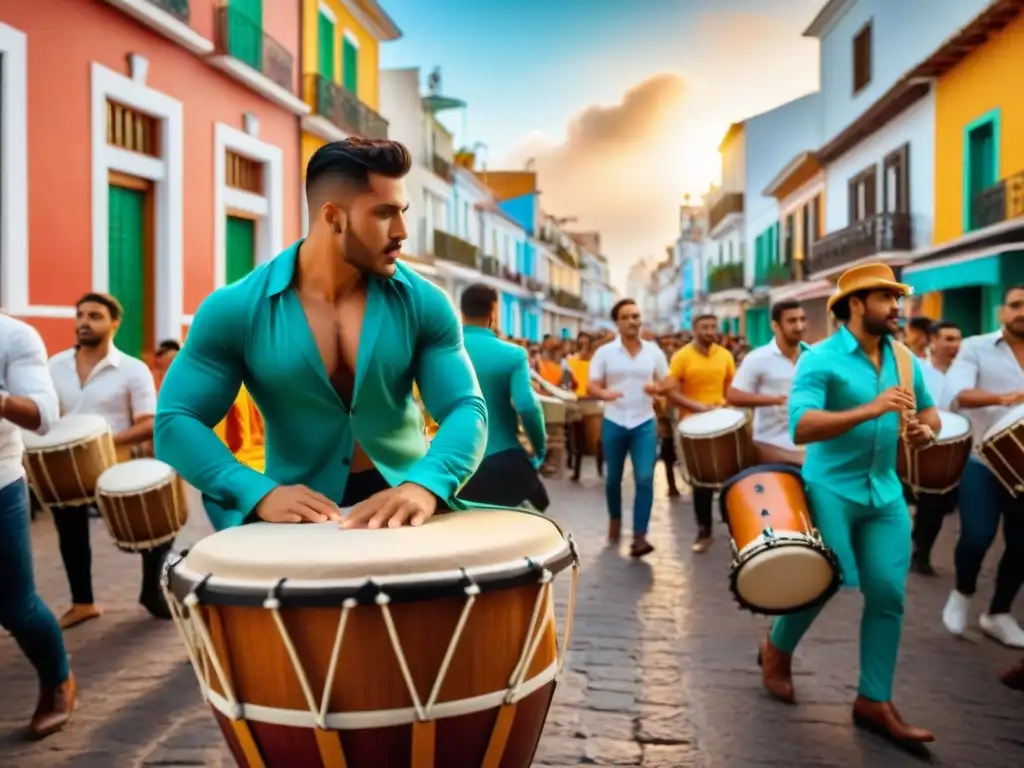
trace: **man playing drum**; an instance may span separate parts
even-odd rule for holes
[[[338,507],[354,507],[344,525],[373,527],[423,524],[440,505],[459,506],[454,496],[480,464],[486,441],[486,407],[462,341],[461,326],[445,293],[398,260],[407,233],[405,215],[408,205],[402,180],[413,162],[407,147],[394,141],[351,138],[320,147],[308,162],[306,181],[310,234],[240,280],[213,293],[199,307],[185,345],[169,371],[160,398],[155,427],[157,454],[188,482],[242,519],[287,523],[341,520]],[[240,464],[213,432],[244,383],[263,416],[267,437],[265,474]],[[411,391],[416,380],[426,409],[441,425],[427,451],[422,418]]]
[[[771,309],[772,327],[775,336],[771,342],[748,353],[739,367],[728,393],[728,403],[737,407],[754,409],[754,439],[760,463],[779,463],[803,466],[804,454],[791,440],[786,405],[807,324],[806,314],[798,301],[789,300],[776,303]]]
[[[602,346],[592,358],[588,394],[606,402],[601,437],[607,465],[605,487],[609,519],[609,543],[618,543],[621,533],[622,480],[625,458],[629,455],[634,475],[633,540],[630,551],[632,557],[643,557],[654,550],[647,537],[653,498],[653,480],[657,444],[654,405],[654,397],[662,394],[674,384],[668,377],[668,362],[657,345],[640,338],[641,316],[636,301],[626,298],[612,306],[611,319],[618,324],[619,338]]]
[[[910,520],[896,468],[897,440],[903,423],[907,438],[915,445],[929,445],[939,427],[938,415],[918,365],[907,349],[894,347],[891,337],[899,319],[899,299],[910,292],[910,286],[898,283],[887,264],[868,264],[848,270],[838,281],[838,292],[829,299],[828,308],[843,325],[833,336],[801,353],[789,401],[790,428],[795,444],[808,446],[802,473],[815,524],[825,544],[836,554],[847,586],[859,586],[865,600],[861,625],[861,667],[858,694],[853,706],[854,722],[897,742],[914,743],[933,741],[933,733],[904,723],[890,700],[902,629],[910,548]],[[795,700],[791,669],[792,654],[821,609],[817,608],[777,618],[761,648],[764,686],[772,695],[790,704]]]
[[[722,406],[726,401],[726,395],[736,372],[735,361],[731,353],[717,342],[719,335],[716,316],[704,313],[693,320],[693,340],[673,355],[670,365],[670,377],[678,383],[678,388],[666,395],[680,408],[682,418],[695,413],[702,413]],[[693,503],[698,529],[697,538],[692,548],[695,553],[705,553],[711,545],[713,521],[712,510],[714,491],[711,487],[693,487]]]
[[[465,288],[460,299],[463,321],[464,342],[487,406],[487,440],[484,458],[476,472],[458,494],[465,501],[519,508],[526,500],[537,510],[544,511],[549,504],[547,493],[537,471],[545,459],[546,433],[542,407],[533,392],[526,352],[523,348],[498,338],[492,329],[495,322],[499,298],[497,292],[489,286],[477,284]],[[533,464],[518,439],[518,426],[520,419],[534,452]]]
[[[21,321],[0,312],[0,586],[0,627],[10,632],[35,669],[41,686],[38,704],[29,726],[31,735],[41,737],[60,730],[70,719],[75,705],[76,686],[58,621],[36,592],[29,526],[29,501],[23,459],[22,429],[43,432],[59,417],[58,401],[46,364],[46,349],[37,331]]]
[[[987,611],[980,618],[981,629],[989,636],[1010,647],[1024,648],[1024,631],[1011,613],[1012,603],[1024,580],[1024,497],[1013,498],[988,467],[973,455],[965,468],[959,488],[960,535],[955,551],[956,587],[951,593],[943,612],[943,622],[949,632],[961,636],[966,630],[970,600],[974,593],[983,561],[996,536],[1001,517],[1005,547],[997,572],[995,590]],[[966,339],[947,374],[945,393],[953,409],[968,417],[972,423],[975,445],[983,443],[987,431],[1024,401],[1024,285],[1006,289],[1001,312],[1002,330]]]
[[[60,403],[62,415],[93,414],[104,417],[112,429],[119,456],[130,456],[132,450],[152,440],[157,394],[152,372],[145,363],[118,350],[114,343],[114,337],[123,317],[122,307],[115,298],[106,294],[88,293],[77,303],[76,346],[52,356],[49,367]],[[52,511],[72,598],[72,607],[61,617],[61,627],[66,629],[99,616],[101,612],[94,600],[91,567],[92,563],[88,507],[54,507]],[[154,618],[171,619],[160,585],[160,574],[165,559],[173,544],[172,540],[141,552],[142,578],[139,602]]]

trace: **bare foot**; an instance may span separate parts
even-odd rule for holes
[[[59,623],[62,630],[66,630],[85,622],[99,617],[102,612],[95,604],[73,604],[69,610],[61,617]]]

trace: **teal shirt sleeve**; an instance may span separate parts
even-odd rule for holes
[[[932,394],[929,390],[925,380],[923,371],[917,359],[913,359],[914,381],[914,392],[917,410],[922,411],[931,408],[936,407],[936,403]]]
[[[154,425],[155,456],[170,465],[189,483],[224,507],[236,510],[243,516],[252,511],[262,498],[278,486],[275,481],[237,461],[228,448],[212,430],[225,416],[236,398],[244,377],[244,348],[248,334],[245,326],[248,314],[242,295],[228,287],[215,292],[204,301],[196,314],[185,343],[169,369],[160,390]]]
[[[511,379],[511,392],[513,405],[519,416],[537,458],[542,460],[546,454],[546,429],[542,407],[534,392],[531,381],[527,352],[518,348],[515,352],[517,357]]]
[[[414,364],[414,377],[418,384],[424,405],[439,426],[426,455],[414,465],[405,478],[405,482],[417,484],[445,500],[452,499],[478,468],[484,455],[487,438],[487,409],[470,360],[465,350],[460,323],[448,298],[435,285],[424,285],[420,290],[419,321],[420,325]]]
[[[831,375],[826,356],[819,351],[807,349],[800,354],[788,402],[789,408],[789,429],[791,439],[795,442],[796,428],[804,414],[809,411],[826,409],[829,380]]]

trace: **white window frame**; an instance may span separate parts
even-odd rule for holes
[[[255,266],[267,262],[283,250],[284,225],[283,192],[283,157],[281,149],[222,123],[215,123],[214,132],[214,289],[220,288],[226,284],[226,217],[229,208],[256,215],[256,241]],[[229,151],[263,164],[263,194],[259,195],[228,187],[226,183],[226,154]]]
[[[180,101],[94,62],[91,66],[92,226],[92,291],[107,292],[109,287],[109,259],[108,192],[110,171],[121,172],[153,182],[155,229],[154,233],[155,331],[157,338],[178,338],[181,334],[183,310],[183,107]],[[159,124],[161,156],[156,158],[130,152],[107,143],[107,99],[140,111],[156,119]]]

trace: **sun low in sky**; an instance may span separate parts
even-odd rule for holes
[[[629,264],[642,255],[660,259],[677,234],[678,209],[686,193],[698,199],[719,176],[718,143],[729,124],[815,90],[818,82],[817,43],[800,35],[825,0],[523,0],[519,3],[482,3],[471,0],[381,0],[405,34],[403,40],[382,47],[382,66],[441,67],[443,92],[468,102],[466,114],[450,113],[445,119],[460,145],[485,144],[482,154],[491,169],[522,168],[530,160],[537,171],[545,210],[558,216],[576,216],[578,228],[600,230],[616,284],[623,287]]]

